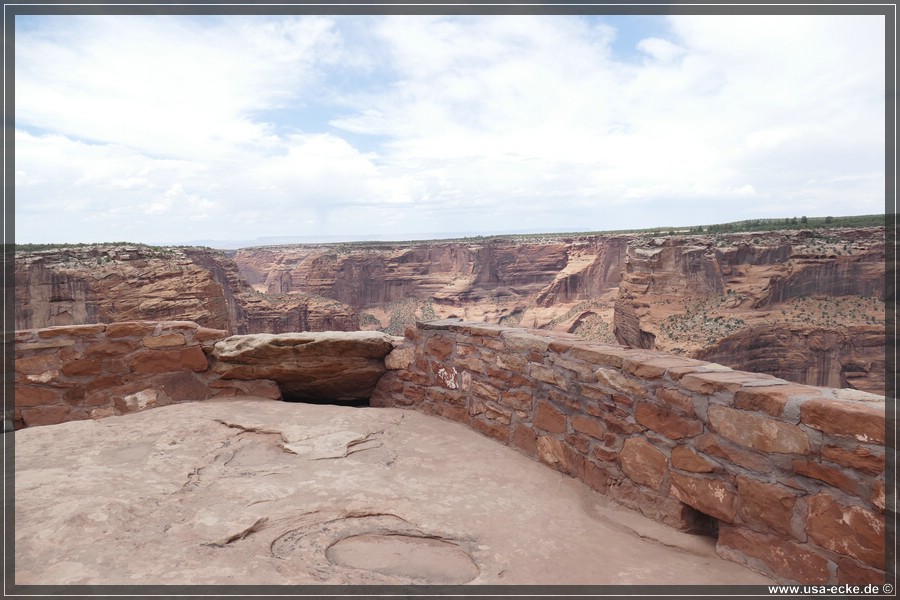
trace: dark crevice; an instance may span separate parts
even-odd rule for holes
[[[370,403],[369,398],[365,398],[341,400],[337,400],[330,398],[324,399],[298,395],[283,394],[282,398],[285,402],[321,405],[347,406],[352,407],[369,407]]]

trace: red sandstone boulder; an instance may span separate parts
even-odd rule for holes
[[[311,332],[287,334],[257,334],[233,336],[216,343],[211,353],[211,371],[226,379],[268,379],[277,382],[285,399],[324,402],[353,402],[368,399],[385,370],[385,356],[393,350],[392,336],[377,332]]]

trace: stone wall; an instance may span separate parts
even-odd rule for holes
[[[276,382],[261,379],[245,381],[224,378],[209,370],[208,355],[214,344],[228,336],[226,331],[201,327],[194,322],[184,321],[155,322],[137,321],[119,323],[56,327],[17,331],[15,335],[15,414],[5,416],[5,427],[13,420],[16,428],[115,415],[178,402],[244,394],[276,399],[282,397]]]
[[[406,340],[385,359],[389,372],[382,377],[370,401],[373,406],[404,406],[458,421],[532,457],[649,516],[683,530],[716,534],[718,554],[787,582],[811,584],[884,582],[885,574],[885,399],[861,392],[803,386],[766,375],[736,371],[714,364],[655,352],[587,342],[573,335],[453,321],[430,321],[406,330]]]

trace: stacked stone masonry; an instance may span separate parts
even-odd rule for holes
[[[209,329],[188,321],[151,322],[137,321],[16,331],[15,337],[15,414],[5,416],[5,423],[13,421],[16,428],[115,415],[178,402],[239,395],[250,395],[274,399],[281,399],[279,387],[274,381],[225,379],[209,370],[208,354],[216,342],[229,336],[225,330]]]
[[[864,584],[885,582],[885,398],[852,390],[817,388],[663,353],[588,342],[573,335],[447,320],[419,323],[385,361],[389,370],[381,379],[371,399],[371,405],[408,407],[460,422],[566,474],[648,516],[682,530],[716,534],[718,554],[784,581],[805,584]]]

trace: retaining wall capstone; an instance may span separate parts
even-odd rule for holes
[[[782,581],[807,584],[864,584],[885,582],[885,398],[851,390],[817,388],[664,353],[589,342],[570,334],[443,320],[420,323],[406,331],[406,339],[386,358],[387,369],[369,403],[374,406],[408,407],[457,421],[581,481],[621,503],[679,529],[717,535],[717,553]]]

